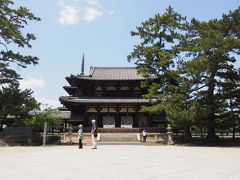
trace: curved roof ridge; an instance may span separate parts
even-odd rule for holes
[[[75,76],[71,75],[71,77],[76,78],[92,80],[141,80],[145,79],[142,75],[138,73],[138,71],[136,67],[93,67],[91,66],[90,68],[89,75],[80,76],[82,75]]]

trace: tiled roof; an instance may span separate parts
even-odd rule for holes
[[[125,104],[123,103],[130,104],[134,103],[133,104],[137,103],[142,104],[150,103],[150,101],[146,99],[140,98],[81,98],[75,97],[63,96],[59,98],[60,101],[67,102],[80,103],[84,104],[89,103],[95,103],[111,104],[111,103],[118,104]]]
[[[143,80],[144,78],[142,75],[138,74],[137,69],[134,67],[92,67],[90,70],[90,75],[88,76],[83,76],[79,75],[75,77],[82,79],[97,80]]]
[[[54,113],[55,114],[51,114],[55,117],[60,117],[64,119],[69,119],[71,114],[71,111],[66,108],[65,107],[63,112],[63,110],[60,110],[64,108],[59,108],[60,111],[56,114]],[[30,111],[28,114],[32,116],[36,115],[37,114],[41,113],[41,111],[35,111],[37,112],[33,111]],[[7,117],[8,119],[12,119],[16,117],[15,116],[9,115]]]

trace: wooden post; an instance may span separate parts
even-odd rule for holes
[[[46,144],[46,140],[47,128],[47,122],[44,122],[44,126],[43,139],[43,146],[47,145]]]
[[[174,145],[173,138],[173,134],[172,129],[169,123],[166,129],[167,131],[167,144],[170,145]]]
[[[116,107],[115,110],[117,112],[115,118],[115,127],[121,127],[121,119],[120,114],[121,108],[120,107]]]
[[[139,112],[140,108],[141,107],[137,106],[135,108],[134,106],[135,115],[133,123],[133,128],[139,127]]]
[[[101,115],[102,108],[100,107],[96,107],[97,115],[97,120],[96,118],[97,122],[97,126],[102,128],[103,127]]]
[[[87,112],[89,108],[87,107],[85,107],[83,112],[83,116],[84,122],[83,123],[83,127],[90,127],[88,117],[88,113]]]

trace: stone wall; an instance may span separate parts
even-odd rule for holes
[[[0,137],[3,136],[1,137],[6,136],[31,136],[33,133],[33,128],[31,127],[6,127],[8,128],[4,128],[4,130],[0,133]]]

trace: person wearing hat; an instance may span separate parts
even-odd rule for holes
[[[81,124],[77,127],[79,127],[78,133],[79,141],[79,149],[82,149],[83,147],[82,143],[83,135],[83,126]]]
[[[97,128],[96,121],[94,118],[92,121],[91,119],[92,125],[91,133],[92,135],[92,148],[90,149],[97,149],[97,138],[98,134],[97,133]]]

